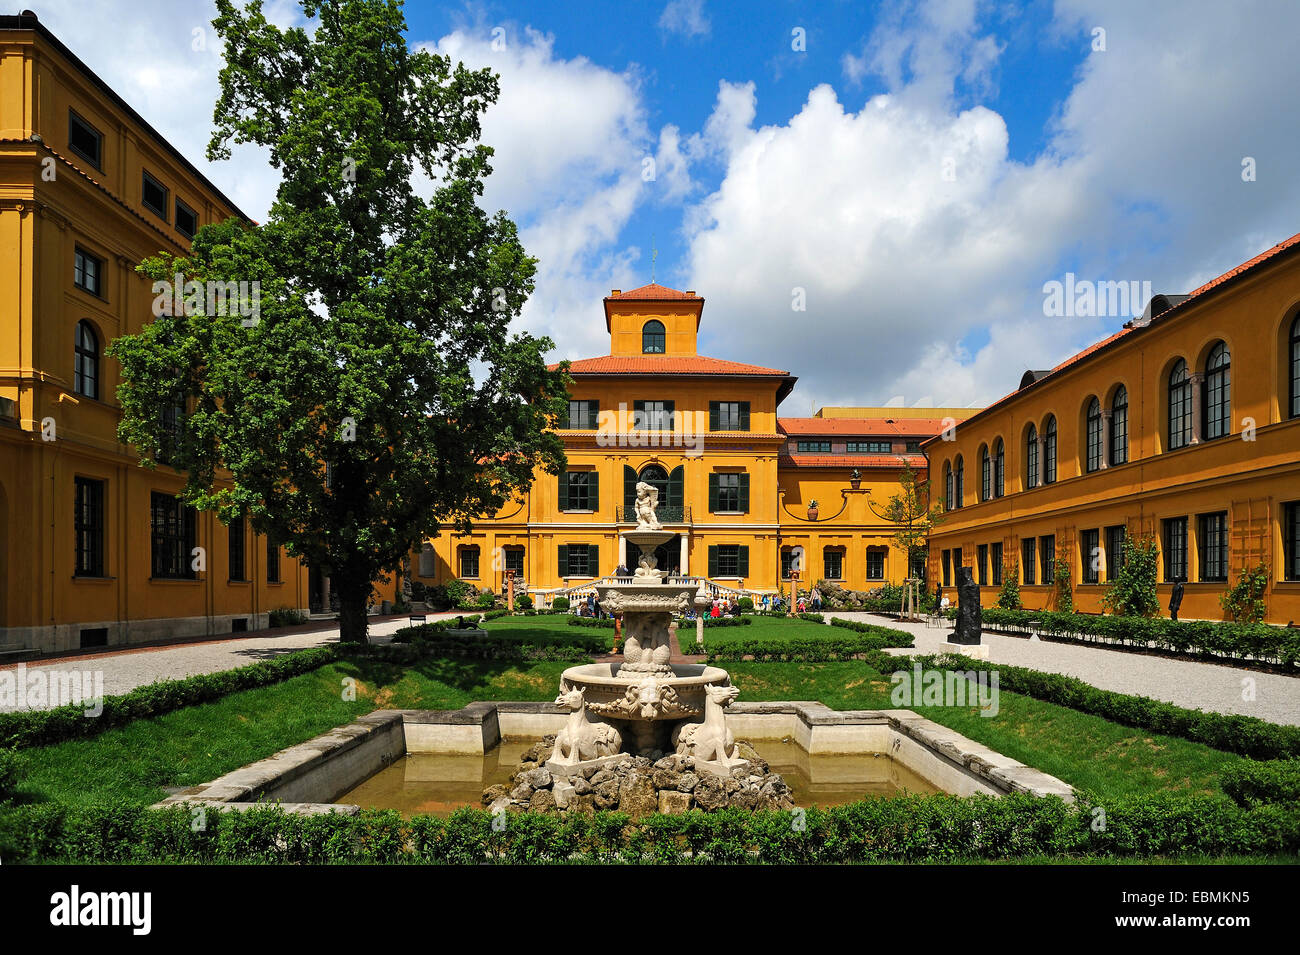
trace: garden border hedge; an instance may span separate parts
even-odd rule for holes
[[[421,864],[544,863],[796,863],[935,862],[962,859],[1012,859],[1028,856],[1095,856],[1125,858],[1203,854],[1213,856],[1295,852],[1300,849],[1300,806],[1273,804],[1242,807],[1218,796],[1161,794],[1105,801],[1105,826],[1097,830],[1092,805],[1024,795],[958,797],[940,794],[864,800],[843,806],[789,812],[725,810],[649,816],[634,822],[622,813],[572,814],[510,813],[499,832],[490,813],[466,807],[446,819],[420,815],[404,821],[396,811],[366,810],[356,815],[295,815],[273,806],[242,811],[208,810],[205,827],[195,832],[191,810],[183,806],[161,809],[125,805],[79,808],[38,803],[0,811],[0,855],[8,863],[417,863]]]

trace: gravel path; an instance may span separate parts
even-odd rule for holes
[[[1300,678],[1216,664],[1081,645],[1045,641],[985,632],[982,640],[990,646],[990,661],[1073,676],[1101,689],[1154,698],[1188,708],[1257,717],[1278,724],[1300,725]],[[940,652],[952,629],[931,629],[922,624],[903,624],[874,614],[859,612],[826,612],[827,620],[835,616],[905,629],[914,634],[916,650],[891,650],[897,654]],[[1243,700],[1246,679],[1254,681],[1254,700]]]
[[[339,628],[331,622],[323,620],[318,628],[279,635],[260,635],[159,647],[128,649],[71,657],[45,664],[27,663],[25,669],[28,679],[34,673],[102,673],[102,693],[107,696],[123,694],[137,687],[155,682],[232,669],[306,648],[324,645],[339,640]],[[408,625],[410,620],[404,616],[370,622],[369,632],[372,642],[385,642],[397,630]],[[47,708],[51,703],[29,705],[25,698],[20,706],[0,699],[0,712]],[[458,613],[428,613],[429,621],[454,617]],[[7,672],[16,671],[20,664],[7,664],[0,668],[0,679]]]

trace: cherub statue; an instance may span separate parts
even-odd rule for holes
[[[658,489],[652,485],[645,482],[638,482],[636,490],[635,512],[637,519],[638,530],[661,530],[662,526],[656,515],[658,499]]]

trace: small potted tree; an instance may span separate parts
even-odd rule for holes
[[[855,468],[851,473],[850,478],[851,489],[856,490],[860,488],[861,480],[861,473],[859,469]]]
[[[818,509],[819,505],[817,500],[814,499],[809,501],[807,510],[808,520],[812,521],[816,521],[818,517]]]

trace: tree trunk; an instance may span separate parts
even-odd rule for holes
[[[369,585],[365,589],[353,588],[341,589],[339,595],[339,605],[340,641],[344,643],[367,643],[368,620],[367,615],[367,599],[369,595]]]

